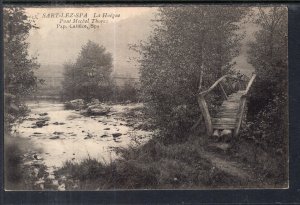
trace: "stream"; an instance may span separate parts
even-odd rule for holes
[[[136,129],[133,123],[129,123],[124,114],[128,113],[133,109],[139,108],[143,106],[142,104],[134,104],[120,105],[122,104],[108,105],[112,108],[108,115],[100,116],[84,116],[78,111],[65,109],[64,104],[57,102],[44,101],[36,102],[31,101],[27,103],[30,113],[22,123],[15,127],[15,132],[19,134],[22,138],[27,138],[38,152],[34,151],[26,153],[27,159],[25,163],[34,165],[36,162],[43,163],[47,168],[48,176],[58,188],[58,190],[64,190],[63,186],[58,184],[53,173],[54,171],[63,166],[64,162],[69,161],[77,163],[86,158],[94,158],[108,162],[115,159],[117,156],[113,150],[115,147],[126,147],[130,145],[140,145],[150,139],[151,132]],[[36,126],[39,120],[46,120],[46,124],[42,126]],[[43,184],[44,179],[40,179],[38,183]]]

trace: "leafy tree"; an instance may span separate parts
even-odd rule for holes
[[[252,122],[251,130],[255,132],[255,136],[259,142],[269,148],[273,148],[278,151],[278,149],[286,148],[287,144],[288,114],[287,104],[288,106],[287,78],[288,74],[287,63],[287,33],[288,29],[287,18],[287,9],[284,7],[274,7],[269,9],[259,9],[257,13],[257,18],[255,21],[260,28],[260,29],[255,35],[255,41],[250,44],[249,57],[249,61],[255,68],[257,74],[257,78],[253,88],[253,94],[249,102],[249,117]]]
[[[112,57],[110,53],[106,52],[105,48],[89,40],[86,45],[82,46],[81,51],[75,63],[73,64],[65,64],[65,69],[63,85],[63,95],[68,99],[82,98],[86,100],[90,100],[92,98],[97,98],[101,100],[107,100],[111,94],[112,82],[111,78],[112,66]]]
[[[231,69],[234,64],[231,60],[238,55],[238,46],[242,35],[237,32],[242,19],[247,13],[247,9],[236,7],[189,6],[187,7],[164,7],[159,10],[159,14],[156,20],[156,26],[153,33],[148,42],[141,45],[140,53],[142,57],[140,58],[141,88],[150,115],[154,120],[156,125],[167,135],[177,138],[184,139],[186,132],[195,122],[199,118],[200,114],[196,96],[200,89],[204,89],[211,85],[215,80],[225,74],[234,72]]]
[[[3,17],[4,57],[4,76],[5,108],[5,121],[6,127],[17,120],[24,115],[26,111],[26,107],[22,101],[24,97],[32,93],[36,87],[38,80],[34,74],[34,70],[38,68],[39,66],[35,58],[29,56],[28,49],[29,44],[26,41],[31,29],[36,29],[37,27],[32,19],[29,18],[22,7],[4,7]]]
[[[249,57],[249,61],[255,68],[255,72],[257,73],[257,77],[255,85],[255,94],[253,97],[253,104],[260,105],[252,108],[255,115],[258,112],[267,104],[277,97],[277,96],[286,97],[287,93],[287,30],[288,32],[287,23],[287,10],[283,7],[276,7],[269,9],[259,9],[257,13],[257,18],[255,21],[260,28],[260,29],[255,35],[255,41],[250,43]]]

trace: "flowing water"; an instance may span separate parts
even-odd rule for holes
[[[142,104],[116,105],[111,105],[111,111],[108,115],[100,116],[84,116],[78,111],[65,109],[62,103],[45,101],[41,102],[29,102],[28,106],[31,110],[29,115],[22,123],[15,127],[15,131],[22,137],[26,138],[31,141],[36,150],[41,150],[38,152],[29,152],[28,156],[33,159],[26,162],[31,163],[38,160],[47,166],[50,175],[53,179],[53,171],[61,167],[65,161],[79,162],[86,158],[95,158],[99,160],[109,161],[114,159],[118,156],[111,150],[116,147],[125,147],[132,144],[138,144],[146,142],[150,137],[150,132],[135,129],[131,122],[130,126],[125,116],[124,118],[124,113],[130,112],[131,109],[137,108],[142,106]],[[46,125],[41,127],[36,126],[37,121],[46,119]]]

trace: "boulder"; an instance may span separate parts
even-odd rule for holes
[[[57,125],[64,125],[66,123],[60,122],[55,122],[52,124]]]
[[[114,133],[111,135],[115,138],[119,137],[123,134],[121,133]]]
[[[36,124],[37,127],[42,127],[46,125],[46,121],[42,120],[41,121],[37,121]]]
[[[37,119],[37,120],[42,121],[49,121],[50,119],[50,117],[46,116],[42,116],[38,118]]]
[[[58,132],[56,131],[52,133],[55,135],[61,135],[65,132]]]
[[[71,109],[79,110],[83,108],[84,108],[85,104],[83,99],[74,99],[76,100],[72,100],[65,103],[66,108]]]
[[[96,105],[90,105],[87,109],[87,113],[90,115],[105,115],[109,113],[110,112],[110,108],[108,107],[103,107],[103,106],[99,104],[94,104]]]
[[[59,136],[52,136],[54,137],[50,137],[49,139],[59,139]]]

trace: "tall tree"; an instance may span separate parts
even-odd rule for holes
[[[199,118],[199,109],[197,104],[196,95],[199,89],[204,89],[211,85],[214,81],[222,75],[230,72],[233,65],[232,59],[238,55],[238,47],[241,36],[238,32],[240,22],[247,13],[247,9],[236,7],[189,6],[187,7],[165,7],[160,9],[155,29],[148,42],[142,45],[140,51],[142,56],[140,61],[141,65],[141,82],[145,100],[157,126],[171,135],[179,135],[183,132],[178,132],[178,130],[185,131],[194,124],[195,118]]]
[[[262,106],[256,106],[256,113],[277,96],[286,97],[287,93],[287,33],[288,29],[287,20],[287,9],[284,7],[272,7],[274,8],[264,9],[260,8],[256,12],[257,16],[255,23],[259,26],[260,30],[255,35],[255,41],[250,43],[249,58],[249,62],[254,66],[257,77],[255,85],[255,90],[256,92],[252,99],[252,100],[256,99],[255,105],[259,104]]]
[[[255,68],[257,74],[257,78],[253,88],[253,94],[249,101],[249,109],[248,115],[251,121],[254,121],[252,128],[260,133],[257,138],[268,147],[271,147],[275,149],[287,148],[288,112],[288,99],[287,80],[288,74],[287,59],[287,51],[288,13],[286,7],[272,7],[274,8],[263,9],[261,8],[256,11],[257,17],[255,21],[260,28],[255,35],[255,41],[250,44],[249,57],[249,61]]]
[[[34,74],[34,70],[38,68],[39,66],[35,58],[31,57],[28,52],[29,43],[26,41],[31,29],[37,28],[34,22],[26,14],[23,7],[13,7],[5,7],[3,14],[4,58],[4,78],[5,100],[5,123],[11,123],[16,121],[20,117],[24,115],[25,110],[25,106],[22,102],[22,98],[32,93],[37,85],[38,80]]]
[[[78,57],[74,64],[66,64],[65,67],[64,79],[63,86],[64,90],[63,95],[69,99],[80,98],[84,98],[85,100],[89,100],[92,98],[97,98],[101,100],[107,100],[111,94],[112,82],[111,78],[112,66],[112,57],[110,53],[106,52],[105,48],[89,40],[82,48]]]

